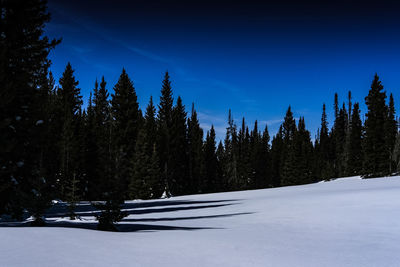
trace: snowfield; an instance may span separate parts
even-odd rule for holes
[[[387,266],[400,266],[400,177],[361,180],[358,176],[308,185],[258,190],[178,197],[168,199],[147,201],[128,201],[124,209],[131,214],[119,224],[120,233],[95,231],[91,206],[83,202],[79,207],[80,221],[73,222],[61,217],[62,204],[57,203],[48,216],[49,227],[38,228],[28,227],[9,227],[10,223],[0,223],[0,266],[192,266]]]

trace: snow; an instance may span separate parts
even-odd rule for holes
[[[93,219],[94,212],[89,203],[79,203],[78,210],[81,220],[74,222],[56,215],[65,203],[55,204],[55,211],[47,217],[49,227],[40,228],[26,227],[0,227],[0,266],[398,266],[400,261],[400,177],[365,179],[353,177],[316,184],[268,189],[201,195],[195,195],[148,201],[127,201],[124,208],[130,215],[119,224],[121,232],[104,232],[92,230],[95,226]],[[3,222],[3,226],[12,224]]]

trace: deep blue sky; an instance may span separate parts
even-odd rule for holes
[[[386,90],[394,94],[396,107],[400,107],[400,5],[393,1],[276,1],[272,3],[253,1],[149,1],[92,1],[50,0],[48,6],[53,18],[46,28],[46,34],[52,37],[62,37],[62,42],[51,54],[53,75],[58,79],[69,60],[72,65],[86,101],[96,79],[104,75],[111,91],[124,66],[134,83],[140,104],[144,110],[151,94],[158,103],[163,75],[167,69],[170,74],[175,97],[181,95],[189,113],[191,105],[194,101],[205,132],[214,123],[218,137],[224,138],[228,109],[232,109],[235,120],[239,126],[243,115],[252,128],[254,120],[258,120],[263,128],[267,122],[272,135],[276,132],[288,106],[292,105],[295,117],[304,116],[313,138],[320,123],[322,103],[326,103],[331,121],[334,92],[339,92],[340,101],[344,101],[350,89],[353,94],[353,101],[361,102],[361,107],[365,111],[364,98],[367,94],[374,74],[378,73]]]

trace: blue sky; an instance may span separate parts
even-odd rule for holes
[[[62,42],[51,54],[53,75],[58,79],[69,60],[72,65],[86,101],[96,79],[104,75],[111,91],[124,66],[134,83],[141,108],[144,109],[151,94],[158,103],[164,71],[170,72],[175,99],[179,94],[190,113],[191,102],[195,102],[202,126],[206,132],[212,123],[216,127],[218,138],[224,138],[228,109],[232,109],[235,120],[239,126],[244,115],[251,129],[256,118],[263,128],[267,123],[271,134],[275,133],[283,118],[287,107],[291,104],[295,117],[304,116],[308,128],[314,136],[320,123],[322,103],[326,103],[330,121],[332,117],[334,92],[339,93],[340,102],[346,100],[348,89],[353,92],[353,101],[361,102],[361,109],[365,111],[364,98],[367,94],[374,74],[378,73],[386,90],[394,94],[397,111],[400,107],[400,20],[397,15],[399,7],[394,0],[377,3],[366,1],[305,2],[285,1],[281,3],[230,1],[111,1],[80,1],[49,1],[49,10],[53,17],[46,29],[46,34],[52,37],[62,37]]]

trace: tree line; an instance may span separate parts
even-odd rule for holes
[[[104,77],[94,83],[87,106],[83,107],[82,96],[72,66],[68,63],[57,85],[50,70],[49,53],[61,40],[49,40],[43,33],[44,24],[50,20],[45,1],[35,0],[20,6],[17,1],[4,1],[1,6],[0,65],[1,98],[0,115],[0,214],[8,214],[18,219],[22,218],[25,211],[34,217],[33,225],[44,225],[43,215],[53,199],[67,200],[71,219],[75,218],[75,206],[78,201],[89,200],[102,211],[98,217],[100,230],[115,230],[114,222],[121,220],[124,215],[120,208],[125,199],[150,199],[180,195],[254,189],[311,183],[346,176],[361,175],[366,178],[390,175],[398,172],[400,160],[400,143],[393,96],[387,96],[377,74],[373,79],[369,93],[365,98],[367,113],[362,121],[359,103],[354,103],[350,91],[345,102],[339,105],[338,94],[334,98],[334,121],[332,127],[328,126],[326,106],[322,106],[321,125],[313,141],[302,116],[296,121],[290,106],[277,133],[271,139],[267,126],[260,130],[256,120],[250,129],[244,117],[238,125],[229,110],[225,139],[218,142],[213,125],[206,132],[201,128],[194,103],[189,114],[180,97],[174,98],[170,75],[166,72],[161,84],[161,96],[157,104],[151,96],[144,112],[140,109],[133,81],[124,68],[116,84],[110,87]]]

